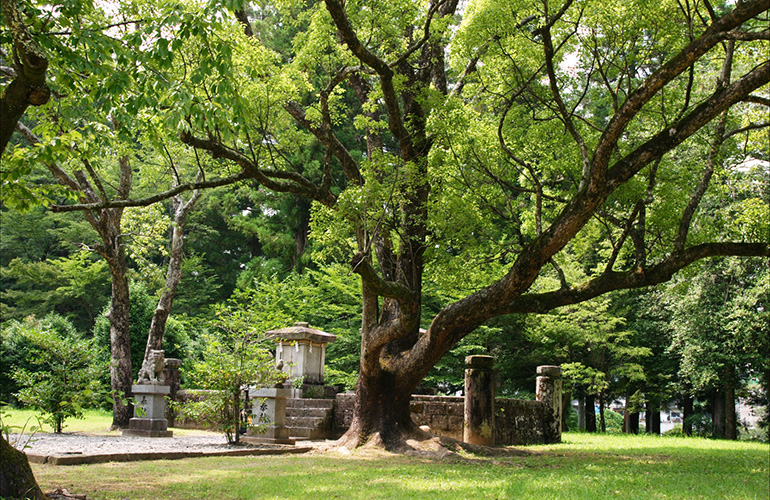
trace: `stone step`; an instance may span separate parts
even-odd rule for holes
[[[291,428],[300,427],[323,428],[329,427],[329,418],[320,417],[298,416],[288,417],[287,415],[286,421],[286,425]]]
[[[287,400],[287,408],[323,408],[330,409],[334,407],[335,400],[331,399],[315,399],[303,398],[299,399],[293,398]]]
[[[319,429],[308,427],[290,427],[289,432],[291,439],[302,440],[302,438],[309,439],[326,439],[328,436],[328,431],[324,429]]]
[[[287,407],[286,412],[286,417],[316,417],[327,418],[331,415],[332,411],[331,409],[323,408],[291,408]]]

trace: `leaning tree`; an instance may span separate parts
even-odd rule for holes
[[[696,260],[720,255],[769,256],[766,221],[753,220],[761,227],[752,239],[743,235],[722,207],[735,204],[722,181],[716,181],[709,155],[732,153],[724,168],[745,168],[747,158],[767,160],[768,150],[760,135],[767,125],[769,66],[766,0],[745,1],[733,6],[684,1],[632,2],[619,5],[588,1],[459,2],[455,0],[371,2],[328,0],[321,2],[276,2],[275,6],[235,2],[231,26],[224,21],[219,32],[208,31],[198,46],[209,55],[204,66],[187,67],[165,115],[184,143],[240,170],[267,189],[295,193],[317,201],[315,231],[339,242],[346,230],[355,241],[349,264],[361,280],[363,308],[360,365],[353,422],[340,444],[354,447],[373,439],[395,449],[417,431],[409,415],[411,390],[458,341],[491,318],[512,313],[541,313],[615,290],[643,287],[669,280],[674,273]],[[423,316],[423,288],[427,279],[465,292],[462,299],[449,303],[433,317]],[[320,143],[326,154],[314,167],[291,164],[291,151]],[[257,22],[270,16],[278,19],[292,45],[275,43],[276,34]],[[563,269],[567,259],[578,260],[591,274],[578,283]],[[191,28],[179,23],[174,27],[180,55]],[[352,122],[360,133],[344,141],[338,132]],[[720,203],[701,206],[706,192],[722,195]],[[559,284],[548,290],[548,274]]]

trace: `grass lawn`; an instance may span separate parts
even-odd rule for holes
[[[267,499],[404,499],[419,498],[442,499],[592,499],[606,498],[633,499],[768,499],[770,495],[770,447],[765,444],[685,438],[615,435],[597,435],[566,433],[563,444],[527,447],[535,454],[528,456],[463,460],[431,460],[415,457],[358,453],[348,456],[325,454],[287,456],[204,458],[166,461],[100,464],[77,466],[33,465],[34,473],[45,492],[62,486],[72,493],[87,494],[89,499]]]
[[[68,418],[64,422],[63,433],[79,432],[102,435],[121,435],[121,431],[109,431],[112,424],[112,411],[96,410],[91,410],[85,410],[83,419]],[[4,425],[12,426],[11,432],[18,432],[26,425],[25,434],[29,434],[30,427],[39,425],[37,418],[40,412],[30,409],[20,409],[5,407],[2,411],[2,420]],[[174,435],[181,436],[195,434],[208,433],[205,431],[173,428]],[[51,433],[53,429],[50,425],[43,423],[41,418],[42,427],[36,432]]]

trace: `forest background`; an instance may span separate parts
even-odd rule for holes
[[[50,66],[51,104],[29,110],[4,156],[0,269],[2,328],[1,399],[15,402],[20,388],[14,368],[29,365],[26,330],[43,328],[95,343],[103,380],[108,385],[116,270],[108,248],[124,253],[127,289],[132,380],[141,364],[156,309],[168,287],[166,274],[173,257],[178,208],[194,198],[172,190],[181,185],[201,187],[183,223],[184,260],[161,344],[169,356],[195,361],[224,313],[240,310],[269,320],[264,329],[305,321],[338,337],[327,354],[327,380],[351,390],[356,388],[365,315],[360,263],[361,241],[392,240],[390,252],[404,251],[411,195],[419,191],[430,167],[432,217],[423,230],[425,271],[420,282],[419,326],[427,328],[443,308],[499,278],[559,214],[569,196],[581,191],[581,136],[597,133],[654,68],[732,6],[665,2],[635,20],[622,8],[600,12],[587,4],[566,2],[550,26],[563,42],[549,53],[543,30],[526,27],[535,3],[516,4],[519,26],[496,26],[495,7],[480,1],[458,25],[455,56],[478,60],[471,50],[482,48],[489,73],[467,66],[448,68],[453,91],[468,86],[475,99],[440,102],[428,90],[417,99],[437,120],[423,125],[441,146],[423,164],[400,161],[397,133],[376,122],[389,112],[386,96],[356,80],[348,57],[325,40],[333,21],[322,7],[300,3],[209,5],[200,13],[171,3],[155,7],[126,2],[119,14],[88,2],[67,2],[56,16],[31,3],[24,5],[47,50],[67,63]],[[602,410],[614,397],[625,397],[633,411],[675,400],[688,409],[686,429],[735,438],[738,425],[728,403],[740,395],[766,405],[770,355],[768,309],[770,282],[766,257],[736,259],[722,256],[692,264],[666,283],[647,289],[618,291],[539,314],[499,314],[461,338],[424,378],[421,386],[452,394],[462,388],[463,357],[470,354],[495,355],[502,396],[531,397],[535,365],[562,364],[571,393]],[[767,84],[731,114],[726,112],[618,192],[542,270],[532,290],[543,291],[589,280],[617,264],[625,269],[665,260],[662,242],[710,241],[768,242],[768,211]],[[721,55],[695,65],[627,131],[624,153],[667,122],[710,98],[714,85],[729,85],[729,62],[748,74],[761,62],[767,42],[761,23],[765,8],[743,37],[723,42]],[[238,146],[267,165],[249,180],[227,163]],[[385,30],[383,18],[373,17],[384,53],[418,49],[384,43],[403,34]],[[357,162],[368,183],[355,186],[346,161]],[[119,213],[111,236],[87,217],[98,212],[94,220],[105,221]],[[493,27],[515,41],[489,49]],[[521,39],[546,47],[545,68]],[[382,285],[380,307],[385,311],[396,294]],[[496,81],[494,68],[518,74],[514,82]],[[89,181],[59,173],[77,164]],[[405,3],[401,7],[424,21],[437,11],[419,12]],[[550,107],[544,97],[548,91],[569,103]],[[600,26],[617,26],[619,37],[609,41]],[[2,51],[4,69],[14,67],[12,50]],[[371,136],[380,134],[382,155],[371,149]],[[189,133],[208,129],[208,145]],[[232,121],[228,106],[253,128]],[[109,204],[128,199],[129,190],[137,206]],[[512,49],[520,50],[518,63],[509,68]],[[251,35],[239,22],[242,13],[250,22]],[[301,112],[291,104],[297,95],[306,109]],[[130,66],[151,68],[144,73],[127,71]],[[283,189],[282,181],[296,182],[299,188]],[[307,178],[327,191],[313,192]],[[671,25],[687,18],[684,31]],[[245,129],[260,133],[254,143]],[[62,208],[81,203],[80,212]],[[10,47],[10,29],[1,41]],[[509,147],[526,154],[524,162]],[[277,163],[289,173],[276,174]]]

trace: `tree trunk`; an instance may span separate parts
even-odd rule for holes
[[[184,241],[186,218],[200,196],[200,192],[196,190],[190,200],[183,202],[180,195],[174,196],[174,219],[171,237],[171,248],[165,284],[151,321],[144,357],[145,360],[149,359],[150,350],[162,350],[162,341],[168,319],[182,274],[181,268],[184,258]]]
[[[725,438],[725,393],[720,389],[715,389],[712,394],[712,414],[713,436],[717,438]]]
[[[108,315],[110,323],[111,355],[110,372],[111,388],[113,400],[113,428],[122,428],[127,427],[132,416],[134,406],[125,399],[133,396],[131,391],[133,375],[131,361],[129,326],[130,301],[127,274],[125,266],[125,258],[122,259],[115,259],[117,266],[110,265],[112,276],[112,292],[110,308]]]
[[[411,419],[410,408],[412,389],[397,387],[391,374],[383,370],[376,374],[360,374],[356,390],[356,398],[351,426],[338,443],[345,447],[354,448],[369,443],[382,446],[391,451],[404,450],[406,438],[424,434]]]
[[[600,424],[600,428],[602,433],[606,433],[605,409],[604,393],[600,391],[599,398],[599,404]]]
[[[684,435],[688,436],[692,436],[692,426],[693,406],[694,402],[692,397],[688,395],[684,395],[681,401],[683,413],[682,415],[683,423],[682,430]]]
[[[738,436],[737,423],[737,418],[735,406],[735,388],[731,385],[725,389],[724,394],[725,398],[724,402],[725,416],[725,439],[737,440]]]
[[[660,402],[656,399],[648,399],[646,404],[645,427],[646,427],[645,432],[651,434],[656,435],[660,435]]]
[[[241,428],[240,413],[241,408],[240,399],[240,391],[237,391],[232,394],[233,411],[232,415],[233,421],[233,430],[234,434],[233,441],[236,445],[240,443],[240,426]]]
[[[581,393],[578,398],[578,430],[586,430],[586,416],[585,409],[586,405],[585,400],[585,396]]]
[[[35,479],[27,458],[23,452],[17,450],[6,441],[4,436],[0,435],[0,498],[7,499],[21,499],[46,500],[48,497],[42,492]]]
[[[567,416],[571,413],[572,409],[572,395],[568,392],[564,392],[562,395],[562,410],[561,414],[562,426],[562,432],[568,432],[569,428],[567,422]]]
[[[596,432],[597,430],[596,424],[595,403],[595,399],[594,395],[586,395],[585,400],[585,430],[588,432]]]
[[[46,74],[49,62],[44,51],[42,51],[29,31],[29,26],[26,21],[26,16],[21,2],[15,0],[1,1],[4,24],[13,39],[13,53],[15,66],[13,79],[4,89],[0,97],[0,151],[0,159],[15,129],[17,123],[29,106],[41,106],[49,101],[51,93],[46,83]]]

